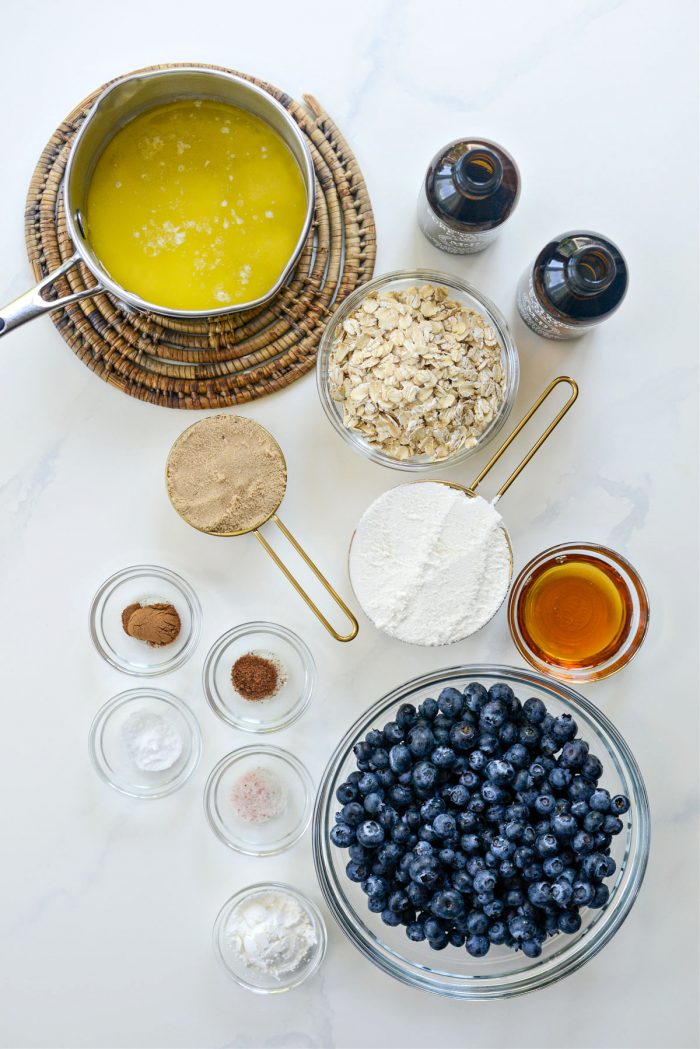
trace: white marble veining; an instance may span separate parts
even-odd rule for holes
[[[187,528],[170,510],[161,481],[166,450],[193,416],[141,404],[104,385],[74,357],[46,318],[2,339],[0,518],[2,729],[0,733],[0,887],[0,1043],[5,1046],[454,1047],[697,1047],[697,510],[696,414],[697,288],[696,121],[697,9],[693,0],[571,0],[567,3],[356,0],[352,3],[125,0],[113,5],[39,1],[7,5],[3,24],[0,93],[4,130],[0,188],[0,302],[16,296],[31,282],[23,244],[23,200],[36,158],[55,126],[78,100],[114,74],[157,61],[210,61],[256,73],[298,97],[310,90],[327,107],[357,152],[377,211],[379,272],[419,264],[445,268],[474,282],[506,312],[521,353],[522,381],[514,420],[553,374],[569,372],[581,382],[581,398],[559,431],[500,505],[513,539],[517,567],[547,545],[575,538],[608,542],[632,559],[648,585],[652,608],[651,634],[636,660],[619,676],[584,690],[613,719],[630,744],[647,780],[653,816],[652,855],[643,890],[626,924],[598,957],[561,984],[514,1001],[469,1005],[409,991],[374,969],[347,943],[328,915],[330,947],[321,973],[302,989],[274,1000],[251,996],[230,983],[212,955],[209,932],[220,904],[239,887],[258,879],[288,880],[320,901],[307,836],[289,853],[266,860],[237,857],[216,841],[203,819],[201,793],[209,769],[227,750],[250,740],[217,721],[204,702],[199,679],[205,652],[222,630],[250,618],[278,618],[308,640],[319,666],[319,689],[307,716],[273,740],[300,753],[318,778],[332,742],[368,703],[407,677],[451,662],[518,662],[502,612],[483,632],[448,651],[409,649],[377,634],[364,620],[356,642],[342,647],[326,637],[252,539],[212,540]],[[86,613],[95,588],[111,571],[142,559],[170,566],[193,582],[204,608],[204,635],[192,661],[156,683],[188,699],[200,717],[205,741],[202,763],[183,791],[157,802],[135,802],[105,788],[90,769],[85,742],[90,719],[107,697],[136,683],[101,662],[87,636]],[[242,410],[281,437],[290,467],[283,516],[347,593],[344,563],[352,526],[371,499],[401,477],[355,457],[326,424],[311,375],[286,391]],[[524,175],[521,204],[500,239],[484,255],[443,257],[421,238],[414,221],[414,202],[425,165],[442,143],[467,132],[491,136],[513,152]],[[621,310],[603,329],[575,343],[546,343],[530,333],[514,314],[514,288],[522,269],[548,236],[575,226],[598,228],[618,241],[630,261],[631,290]],[[468,464],[453,475],[467,482],[476,468]]]

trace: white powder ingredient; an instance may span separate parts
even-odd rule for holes
[[[352,544],[349,567],[353,589],[366,614],[379,629],[405,642],[424,645],[443,645],[469,637],[492,617],[507,594],[511,573],[510,549],[499,515],[491,503],[478,496],[469,498],[464,492],[436,482],[399,485],[385,493],[371,504],[358,524]]]
[[[122,738],[132,761],[141,771],[162,771],[171,767],[179,758],[183,749],[183,741],[181,735],[170,721],[161,715],[148,711],[134,711],[125,721],[122,726]]]
[[[308,912],[291,895],[278,891],[268,891],[259,894],[235,908],[229,917],[226,933],[227,946],[248,968],[280,980],[293,974],[306,962],[317,941],[316,931]]]

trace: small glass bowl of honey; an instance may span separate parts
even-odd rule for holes
[[[587,543],[569,543],[550,548],[537,555],[522,569],[511,590],[508,608],[509,629],[518,651],[532,667],[565,681],[581,683],[605,678],[626,666],[642,644],[649,622],[649,601],[644,584],[634,568],[618,553],[600,545]]]

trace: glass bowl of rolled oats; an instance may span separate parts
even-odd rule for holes
[[[333,315],[322,336],[317,363],[317,382],[322,405],[333,427],[351,447],[374,462],[395,469],[417,472],[460,463],[493,438],[505,423],[516,396],[519,377],[518,353],[506,322],[495,306],[470,284],[448,274],[428,270],[399,271],[378,277],[354,291]]]

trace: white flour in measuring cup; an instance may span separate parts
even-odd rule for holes
[[[443,645],[467,638],[492,618],[506,596],[512,572],[511,550],[499,514],[491,504],[479,496],[470,497],[463,491],[438,482],[424,482],[397,486],[375,500],[360,519],[352,542],[349,561],[350,579],[359,602],[376,627],[399,640],[420,645]]]

